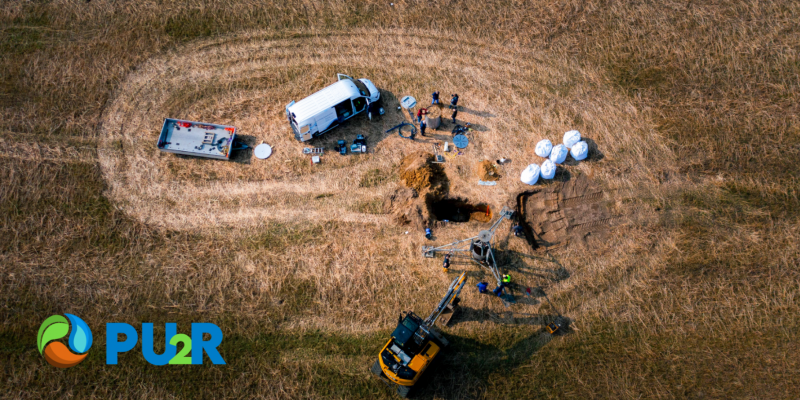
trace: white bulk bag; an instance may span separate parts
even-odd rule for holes
[[[574,159],[578,161],[583,160],[588,156],[588,144],[584,141],[579,141],[570,149],[570,153]]]
[[[570,148],[572,147],[581,140],[581,135],[579,131],[575,130],[571,130],[571,131],[566,132],[563,137],[563,143],[566,147]]]
[[[545,139],[538,142],[535,148],[535,154],[541,157],[545,157],[545,158],[549,156],[553,147],[551,140]]]
[[[538,180],[540,173],[540,169],[539,165],[535,164],[530,164],[526,169],[522,171],[520,179],[523,183],[530,185],[534,185]]]
[[[540,173],[542,179],[553,179],[556,171],[556,166],[553,162],[548,159],[543,162],[541,166]]]
[[[568,153],[567,147],[561,144],[560,144],[553,147],[552,151],[549,158],[552,162],[556,164],[560,164],[564,162]]]

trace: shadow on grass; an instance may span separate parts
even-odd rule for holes
[[[440,398],[444,399],[481,398],[485,392],[487,383],[495,376],[506,376],[521,366],[529,362],[531,358],[557,336],[571,333],[568,328],[551,335],[545,328],[539,329],[515,342],[505,349],[494,345],[485,344],[475,339],[452,336],[447,336],[451,344],[446,350],[443,358],[433,365],[428,375],[423,377],[411,393],[411,397],[418,399],[429,399]],[[534,316],[523,318],[525,322],[536,325],[549,323],[548,319],[554,316]]]

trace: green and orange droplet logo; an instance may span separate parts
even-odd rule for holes
[[[77,365],[86,357],[93,340],[91,331],[86,323],[77,316],[65,313],[66,317],[59,315],[52,315],[45,320],[40,327],[37,338],[37,347],[48,363],[59,368],[68,368]],[[68,344],[69,348],[60,342],[56,341],[66,336],[69,334]]]

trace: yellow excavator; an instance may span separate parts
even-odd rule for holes
[[[397,393],[403,398],[407,397],[410,391],[434,360],[449,343],[446,338],[436,331],[434,327],[437,321],[446,324],[455,312],[460,300],[459,295],[466,281],[466,272],[462,274],[452,282],[445,295],[431,314],[424,320],[412,312],[406,312],[400,316],[397,326],[389,340],[379,353],[378,359],[371,368],[371,372],[383,380],[391,386],[396,386]]]

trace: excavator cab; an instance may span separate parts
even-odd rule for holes
[[[456,278],[451,284],[447,292],[429,317],[424,320],[413,312],[408,312],[400,316],[398,324],[389,340],[380,351],[378,359],[369,370],[390,385],[396,385],[397,394],[404,398],[407,397],[410,391],[443,348],[449,345],[448,340],[435,330],[434,325],[444,313],[458,303],[458,296],[466,281],[466,274],[462,273],[460,277]]]

